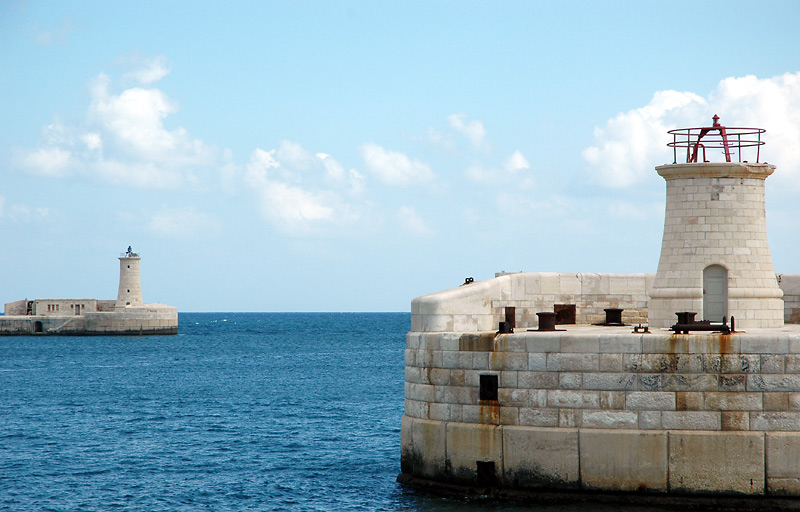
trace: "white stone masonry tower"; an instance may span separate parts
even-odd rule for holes
[[[129,247],[127,252],[119,257],[120,263],[120,274],[118,294],[114,309],[120,309],[129,306],[141,306],[143,302],[140,281],[140,256],[132,251]]]
[[[718,123],[718,117],[714,116],[712,127],[672,130],[673,141],[667,145],[674,148],[675,160],[673,164],[655,167],[657,171],[666,181],[666,210],[661,254],[648,306],[650,327],[663,328],[676,324],[678,312],[696,312],[696,320],[721,321],[735,316],[736,329],[782,327],[784,315],[783,294],[778,285],[767,240],[765,209],[765,179],[775,171],[775,165],[759,162],[762,128],[726,128]],[[706,160],[707,149],[721,149],[726,161],[713,163]],[[677,163],[679,148],[686,148],[686,163]],[[757,163],[751,163],[742,158],[750,156]]]

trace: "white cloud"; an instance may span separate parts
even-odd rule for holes
[[[64,176],[68,174],[72,166],[72,155],[70,151],[61,149],[57,147],[51,147],[34,150],[24,155],[21,159],[22,164],[30,169],[35,174],[44,176],[57,177]]]
[[[102,140],[101,136],[97,133],[87,133],[81,136],[82,141],[83,141],[88,149],[102,151]]]
[[[111,79],[101,72],[90,84],[91,101],[88,107],[86,127],[66,127],[57,119],[43,128],[43,144],[39,148],[18,151],[16,161],[22,169],[34,174],[53,177],[84,176],[120,185],[144,188],[169,188],[197,183],[196,173],[198,167],[218,165],[218,151],[197,139],[192,138],[184,128],[169,130],[164,125],[164,120],[178,108],[160,89],[135,87],[126,89],[118,94],[111,93]],[[163,57],[157,57],[136,74],[140,82],[148,83],[163,77],[168,71]]]
[[[133,162],[102,158],[92,162],[87,162],[84,171],[93,176],[101,177],[105,181],[115,185],[128,186],[145,189],[174,189],[191,182],[190,176],[186,176],[178,169],[159,166],[150,162]]]
[[[166,209],[151,215],[148,225],[150,230],[161,236],[173,238],[193,238],[200,235],[205,236],[212,235],[218,233],[221,227],[220,223],[213,217],[207,214],[196,211],[194,207],[189,207],[181,209]]]
[[[406,230],[415,234],[428,237],[434,234],[433,230],[429,228],[416,211],[412,207],[402,206],[397,212],[396,217],[400,223]]]
[[[434,175],[428,164],[412,159],[400,152],[387,150],[374,143],[369,143],[361,146],[361,154],[369,170],[386,183],[392,185],[404,186],[432,181]]]
[[[312,154],[295,142],[283,141],[278,149],[269,150],[255,149],[245,170],[245,181],[255,194],[259,202],[263,218],[278,228],[289,233],[302,235],[310,233],[322,234],[344,230],[367,221],[370,204],[359,198],[364,187],[364,177],[355,170],[346,171],[331,155],[323,153]]]
[[[455,150],[456,146],[451,136],[442,134],[433,127],[429,127],[425,136],[412,136],[410,139],[421,143],[425,146],[431,149],[448,152],[452,152]]]
[[[351,193],[356,196],[363,194],[365,187],[365,176],[360,173],[355,169],[351,169],[348,173],[348,177],[351,188]]]
[[[684,119],[694,119],[688,126],[696,126],[703,116],[697,115],[706,105],[705,100],[693,93],[670,91],[658,91],[648,105],[619,115],[608,121],[604,129],[596,128],[594,133],[597,145],[584,149],[583,158],[593,166],[592,177],[605,186],[614,187],[623,187],[635,184],[653,171],[654,166],[671,161],[671,153],[666,146],[668,136],[667,131],[674,128]]]
[[[509,172],[516,172],[522,170],[529,169],[530,165],[528,161],[522,153],[518,149],[507,160],[505,165],[505,169]]]
[[[476,148],[483,149],[487,149],[488,146],[485,140],[487,132],[481,121],[474,120],[467,122],[465,114],[453,114],[447,117],[451,127],[466,137]]]
[[[249,163],[246,168],[245,180],[250,185],[256,187],[263,186],[267,183],[270,176],[270,170],[279,168],[280,164],[275,158],[275,150],[267,151],[257,148],[253,152]]]
[[[479,183],[503,186],[513,183],[515,189],[520,190],[530,189],[534,184],[534,180],[532,177],[518,174],[522,170],[529,169],[530,165],[528,161],[521,152],[517,150],[504,162],[502,168],[492,167],[487,167],[480,163],[473,163],[465,172],[465,176],[470,180]]]
[[[317,153],[315,156],[322,164],[325,170],[326,179],[333,183],[349,183],[350,195],[357,196],[362,194],[365,188],[365,177],[355,169],[351,169],[348,171],[336,160],[330,155],[323,153]]]
[[[332,180],[337,181],[344,179],[346,174],[344,167],[337,161],[329,155],[324,153],[318,153],[315,155],[318,160],[322,162],[325,168],[327,177]]]
[[[668,129],[709,126],[713,115],[718,113],[722,125],[730,127],[759,127],[768,130],[763,139],[767,143],[761,150],[761,160],[776,164],[778,169],[773,180],[790,181],[796,186],[800,186],[800,127],[800,71],[763,79],[752,76],[726,78],[719,83],[715,91],[705,98],[691,92],[659,91],[647,105],[621,114],[607,121],[606,126],[595,130],[595,145],[583,150],[583,157],[590,165],[592,175],[596,181],[611,187],[624,187],[636,184],[652,173],[655,166],[673,161],[673,152],[665,146],[669,140]],[[719,155],[709,153],[709,160],[715,160]]]
[[[63,124],[57,116],[56,119],[51,123],[42,127],[42,133],[46,144],[51,145],[70,145],[74,142],[72,136],[67,128]]]
[[[212,150],[201,141],[191,138],[185,129],[166,130],[162,122],[168,115],[177,111],[177,106],[171,102],[163,92],[157,89],[130,88],[115,96],[109,92],[110,79],[102,73],[94,80],[91,90],[92,100],[89,110],[89,119],[98,125],[116,141],[120,150],[137,159],[172,165],[203,165],[212,163],[214,156]]]
[[[166,56],[160,55],[156,57],[148,59],[135,59],[137,68],[125,74],[123,78],[132,80],[144,85],[150,84],[160,80],[170,73],[171,69],[167,64]]]
[[[307,170],[316,164],[318,158],[305,150],[300,144],[286,140],[282,140],[275,152],[276,158],[287,166],[299,170]]]
[[[269,182],[262,190],[264,200],[262,206],[267,217],[277,221],[283,221],[293,224],[301,224],[307,221],[330,221],[335,220],[335,209],[327,204],[331,200],[323,193],[306,191],[300,188],[277,182]]]

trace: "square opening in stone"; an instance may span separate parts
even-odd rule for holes
[[[566,325],[569,324],[576,324],[576,304],[554,304],[554,311],[556,315],[556,324]]]
[[[496,476],[495,465],[495,461],[476,461],[477,483],[479,485],[494,485],[497,479]]]
[[[480,374],[480,385],[479,396],[480,400],[498,400],[498,390],[499,384],[497,375],[488,375]]]

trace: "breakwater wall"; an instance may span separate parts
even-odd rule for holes
[[[5,316],[0,317],[0,335],[126,335],[163,334],[178,334],[178,317],[177,308],[159,304],[152,304],[136,307],[129,307],[120,311],[100,312],[88,312],[70,316],[37,315]]]
[[[402,421],[402,473],[433,481],[527,489],[623,491],[665,494],[712,494],[754,496],[800,496],[800,354],[800,329],[791,326],[780,332],[721,335],[702,334],[632,333],[629,327],[584,327],[561,332],[522,332],[511,334],[436,332],[409,332],[405,354],[405,414]]]

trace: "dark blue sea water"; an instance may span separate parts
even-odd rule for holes
[[[478,510],[609,511],[621,508],[589,503],[525,507],[479,499],[465,500],[441,498],[405,488],[394,481],[399,472],[400,420],[403,409],[403,351],[410,322],[409,314],[213,314],[180,314],[180,335],[157,337],[0,337],[0,510],[142,510],[371,511],[375,510],[426,511]]]

